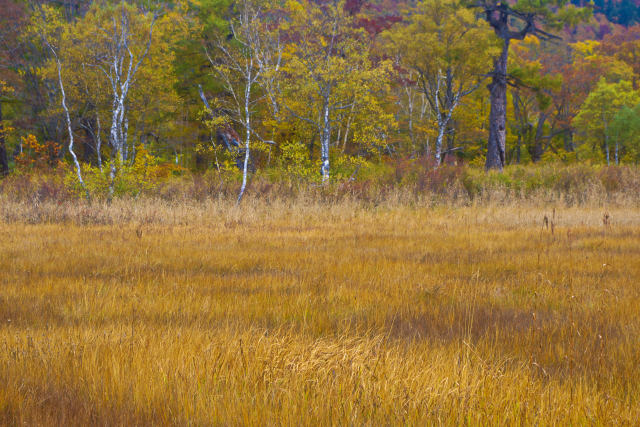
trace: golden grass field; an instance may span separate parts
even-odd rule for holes
[[[347,201],[336,205],[248,202],[238,209],[220,201],[169,206],[154,201],[116,201],[111,205],[5,206],[0,224],[0,425],[219,425],[440,424],[637,425],[640,419],[640,210],[636,207],[571,207],[518,204],[468,207],[365,207]],[[543,227],[544,215],[554,227]]]

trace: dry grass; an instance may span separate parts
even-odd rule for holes
[[[528,205],[424,208],[393,206],[366,208],[346,201],[330,207],[312,203],[249,202],[239,210],[217,201],[170,206],[151,201],[117,201],[108,206],[3,204],[0,209],[0,424],[88,425],[207,424],[477,424],[635,424],[640,417],[640,211],[635,207],[578,207],[536,208]],[[554,229],[542,227],[545,214]],[[605,211],[611,216],[603,225]]]

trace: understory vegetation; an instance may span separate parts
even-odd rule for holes
[[[247,193],[258,201],[297,201],[305,199],[331,203],[343,200],[352,200],[367,204],[375,204],[391,202],[415,204],[445,204],[464,205],[487,202],[511,203],[519,201],[558,202],[565,205],[616,203],[631,206],[640,202],[640,170],[637,166],[569,165],[560,164],[508,166],[502,173],[492,172],[487,173],[479,167],[447,165],[432,169],[429,163],[419,159],[407,159],[394,162],[345,164],[338,174],[343,178],[328,184],[321,184],[317,174],[302,176],[285,168],[275,167],[257,172],[249,182]],[[241,172],[234,169],[196,173],[160,164],[149,155],[146,162],[140,161],[122,171],[116,181],[115,195],[135,205],[141,199],[156,199],[168,202],[200,202],[208,200],[230,200],[238,193],[242,180]],[[76,202],[83,198],[84,193],[75,180],[73,169],[63,167],[56,169],[41,169],[37,172],[16,173],[0,181],[0,200],[36,204],[44,202]],[[86,175],[86,183],[92,200],[98,204],[109,200],[109,183],[105,173],[95,170],[93,175]]]

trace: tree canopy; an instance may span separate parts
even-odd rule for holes
[[[35,146],[26,140],[68,148],[72,137],[75,149],[55,152],[62,164],[71,164],[75,154],[88,180],[118,193],[118,182],[128,179],[139,152],[177,173],[188,170],[228,173],[267,171],[286,176],[321,181],[350,179],[364,166],[372,168],[395,162],[425,160],[429,167],[464,162],[498,169],[508,164],[534,162],[637,162],[636,140],[623,123],[634,123],[640,72],[640,28],[632,15],[602,15],[578,2],[559,0],[421,0],[416,2],[335,0],[219,0],[40,2],[32,8],[17,0],[0,0],[0,171],[4,175],[20,169],[19,155]]]

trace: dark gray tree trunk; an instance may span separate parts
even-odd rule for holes
[[[575,148],[573,141],[573,133],[571,129],[566,129],[563,135],[564,148],[566,152],[573,152]]]
[[[86,125],[84,128],[83,126],[85,138],[82,139],[82,158],[83,162],[87,163],[87,164],[91,162],[91,158],[93,149],[89,141],[93,139],[93,136],[87,128],[90,125]]]
[[[491,107],[489,121],[489,136],[485,166],[487,170],[492,169],[502,170],[505,165],[506,131],[507,71],[508,52],[511,39],[524,40],[527,35],[532,34],[539,38],[545,39],[558,38],[536,27],[535,22],[538,15],[534,13],[524,13],[512,9],[510,2],[495,0],[481,0],[474,2],[474,6],[483,9],[486,20],[503,43],[501,54],[494,61],[494,69],[492,73],[492,81],[489,85]]]
[[[2,121],[3,117],[2,116],[2,105],[0,101],[0,176],[4,176],[8,175],[9,171],[8,162],[8,158],[5,140],[4,127]]]
[[[491,83],[489,85],[491,107],[489,121],[489,135],[485,168],[492,169],[502,170],[505,164],[506,134],[506,115],[507,93],[507,64],[509,44],[509,38],[504,40],[502,53],[494,62],[494,69]]]
[[[534,138],[532,150],[531,154],[533,162],[536,163],[541,160],[545,150],[543,146],[544,127],[547,117],[546,113],[540,113],[538,118],[538,122],[536,128],[536,132]]]

